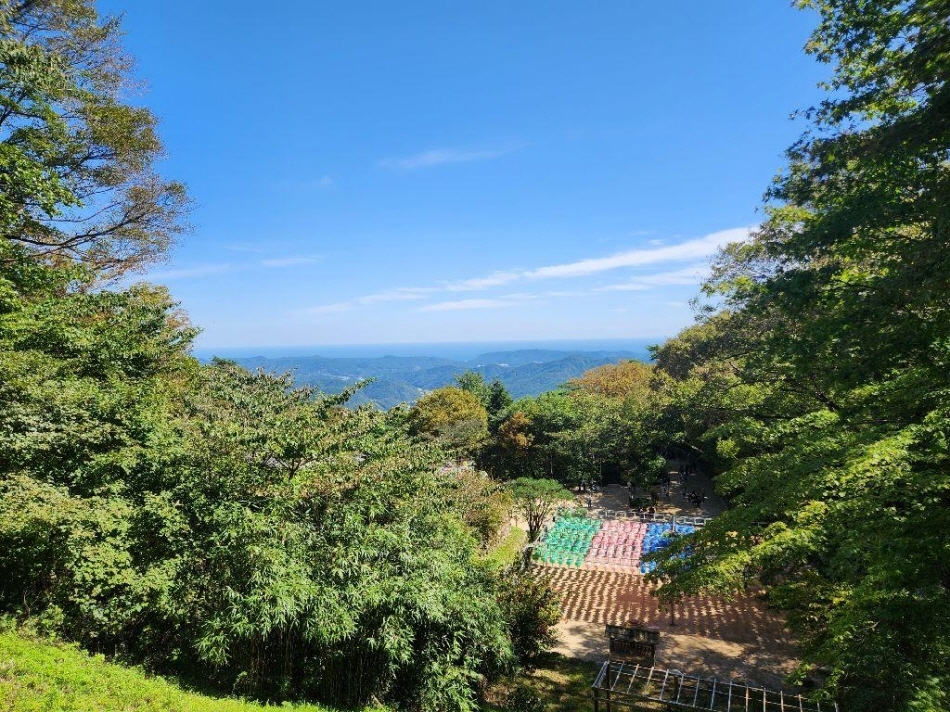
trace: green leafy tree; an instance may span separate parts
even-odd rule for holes
[[[512,407],[513,412],[522,412],[530,423],[531,443],[530,457],[533,462],[533,469],[546,477],[566,484],[575,485],[587,475],[587,462],[582,460],[577,432],[582,426],[582,416],[575,401],[566,391],[556,391],[542,394],[536,398],[527,398],[517,401]]]
[[[459,388],[476,396],[488,414],[489,430],[494,434],[498,428],[506,410],[513,400],[501,380],[496,378],[490,383],[486,383],[483,376],[479,373],[474,371],[467,371],[455,377]]]
[[[789,165],[770,190],[767,221],[750,241],[732,246],[721,255],[708,288],[728,310],[707,322],[712,327],[660,353],[694,404],[706,396],[716,407],[702,409],[706,442],[726,468],[718,484],[736,505],[691,540],[670,547],[686,557],[670,559],[660,572],[674,577],[664,589],[668,597],[705,588],[729,590],[762,584],[802,637],[806,662],[830,669],[827,693],[854,710],[948,710],[950,629],[950,569],[947,564],[950,476],[946,454],[948,371],[950,261],[946,256],[950,175],[950,102],[950,5],[942,0],[862,3],[839,0],[801,2],[818,11],[820,22],[807,49],[833,68],[828,99],[806,113],[813,126],[789,152]]]
[[[589,370],[576,379],[569,381],[567,385],[569,389],[621,400],[635,395],[644,400],[649,397],[651,383],[653,376],[653,367],[640,361],[628,360],[613,364],[608,364]]]
[[[39,256],[78,259],[100,270],[95,276],[105,279],[163,256],[173,238],[183,230],[182,216],[187,202],[183,185],[159,177],[153,168],[163,149],[155,130],[156,119],[147,109],[123,103],[123,96],[131,83],[129,58],[123,54],[119,41],[119,22],[114,18],[99,18],[92,0],[5,0],[0,8],[0,235]]]
[[[504,421],[500,426],[494,440],[494,461],[498,469],[512,478],[531,476],[536,467],[532,446],[535,441],[531,431],[531,422],[526,414],[519,410],[514,410]]]
[[[451,483],[434,471],[440,452],[410,436],[406,413],[341,407],[348,394],[326,397],[292,387],[290,378],[250,373],[225,361],[202,367],[185,352],[194,332],[161,289],[138,287],[122,292],[69,289],[86,271],[74,265],[55,267],[40,263],[23,248],[5,241],[0,282],[0,609],[92,647],[248,694],[276,699],[302,696],[342,705],[361,705],[373,698],[419,709],[473,709],[483,677],[507,668],[512,661],[508,623],[497,599],[497,576],[477,564],[478,539],[472,531],[499,509],[492,492],[484,492],[485,508],[472,498],[459,507]]]
[[[513,401],[511,396],[500,379],[494,379],[489,385],[489,399],[486,407],[491,416],[496,416],[501,413],[511,405]]]
[[[496,378],[489,385],[488,401],[486,405],[486,409],[489,415],[489,426],[492,433],[497,433],[498,429],[503,421],[509,407],[513,403],[513,399],[505,387],[501,380]]]
[[[475,371],[469,370],[456,376],[456,381],[460,389],[469,393],[475,396],[483,406],[487,409],[490,395],[489,387],[481,374]]]
[[[466,390],[454,387],[444,387],[433,391],[420,398],[410,412],[410,417],[416,431],[432,438],[458,459],[475,454],[487,435],[487,413],[478,396]]]
[[[137,558],[137,536],[145,531],[149,509],[160,504],[148,493],[155,484],[155,464],[164,446],[175,441],[171,412],[196,364],[185,352],[194,334],[163,290],[142,286],[119,292],[68,289],[87,280],[86,271],[73,266],[52,267],[36,261],[23,247],[0,241],[0,529],[0,607],[25,619],[35,614],[53,628],[92,646],[123,645],[149,601],[167,594],[169,580],[159,568]],[[161,528],[148,535],[160,536]]]
[[[452,512],[446,484],[435,471],[436,452],[409,439],[403,414],[340,408],[340,397],[314,399],[311,391],[290,389],[285,378],[245,372],[229,364],[219,364],[206,371],[206,386],[185,404],[189,429],[186,465],[175,499],[186,503],[193,540],[187,554],[195,559],[182,568],[180,599],[195,602],[185,613],[196,636],[191,645],[225,685],[238,683],[250,692],[285,696],[290,689],[338,705],[362,705],[374,697],[426,709],[470,709],[481,676],[506,665],[510,654],[504,619],[493,594],[495,581],[473,564],[477,540]]]
[[[574,502],[572,493],[555,480],[545,479],[526,478],[522,477],[515,480],[509,485],[512,498],[514,511],[525,520],[528,528],[528,541],[533,542],[537,540],[544,524],[556,511],[559,507]]]
[[[451,508],[477,535],[481,546],[485,548],[492,544],[509,514],[511,507],[510,494],[501,484],[482,471],[466,467],[452,469],[445,473],[446,485],[445,497]]]

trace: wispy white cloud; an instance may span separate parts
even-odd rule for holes
[[[435,292],[440,291],[436,288],[397,288],[363,296],[350,300],[305,308],[297,313],[310,314],[320,314],[337,313],[381,303],[408,301],[423,299]]]
[[[485,277],[475,278],[447,284],[445,288],[449,291],[476,291],[506,284],[522,278],[524,272],[514,271],[497,271]]]
[[[422,299],[439,290],[435,288],[397,288],[364,296],[354,300],[354,304],[365,305],[369,305],[377,303],[407,301]]]
[[[502,299],[466,299],[461,300],[442,302],[428,305],[421,308],[420,311],[445,311],[458,310],[481,309],[502,308],[511,306],[516,302]]]
[[[226,245],[226,249],[234,251],[251,253],[264,254],[270,251],[266,248],[249,245],[239,244]]]
[[[585,277],[599,273],[623,268],[640,267],[671,262],[679,262],[701,258],[708,258],[728,243],[747,239],[751,228],[736,228],[715,233],[674,245],[663,246],[662,242],[650,241],[653,248],[632,250],[601,258],[589,258],[573,262],[524,270],[496,271],[489,275],[447,284],[446,289],[450,291],[475,291],[523,280],[532,280]],[[688,284],[699,280],[689,271],[697,268],[677,271],[681,280],[675,284]],[[651,283],[659,286],[660,281]]]
[[[516,293],[512,293],[503,295],[499,298],[506,300],[513,301],[520,301],[535,300],[540,298],[543,296],[550,296],[550,294],[545,295],[527,292],[520,292]]]
[[[573,298],[585,296],[589,293],[588,292],[579,290],[553,290],[544,292],[541,296],[556,298]]]
[[[681,286],[698,285],[709,275],[709,266],[704,264],[699,264],[676,270],[634,277],[628,282],[599,287],[596,291],[630,291],[645,290],[659,286]]]
[[[468,299],[440,302],[421,307],[419,311],[442,311],[484,309],[494,309],[511,307],[528,302],[542,299],[545,295],[527,292],[516,292],[502,295],[496,298]]]
[[[328,304],[315,306],[306,308],[296,312],[302,314],[316,315],[338,313],[352,310],[355,306],[353,302],[339,302]]]
[[[380,161],[379,166],[404,170],[412,170],[456,163],[464,163],[496,159],[514,152],[520,149],[521,145],[511,144],[487,149],[471,149],[443,148],[424,151],[410,156],[386,158]]]
[[[543,280],[581,278],[624,268],[642,268],[665,263],[694,262],[688,266],[663,272],[633,276],[627,282],[583,289],[524,291],[492,297],[439,301],[421,306],[419,311],[441,311],[506,308],[530,300],[550,298],[578,298],[597,292],[646,290],[656,287],[683,285],[698,285],[708,274],[709,268],[706,263],[696,261],[710,256],[728,243],[747,239],[751,228],[737,228],[722,231],[682,243],[628,251],[602,258],[588,258],[574,262],[527,269],[495,271],[485,276],[441,284],[433,287],[402,287],[361,296],[348,301],[316,306],[302,311],[311,314],[334,313],[383,303],[426,300],[445,293],[490,290],[497,287],[520,282],[526,286]]]
[[[288,256],[277,258],[265,259],[261,261],[261,266],[276,268],[312,264],[320,261],[321,257],[314,255],[302,255],[300,256]]]
[[[540,279],[581,277],[626,267],[637,267],[667,262],[683,261],[711,256],[728,243],[747,239],[750,232],[749,228],[736,228],[715,233],[675,245],[633,250],[602,258],[591,258],[564,264],[543,267],[524,272],[523,277],[530,279]]]

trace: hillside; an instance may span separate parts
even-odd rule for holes
[[[160,678],[149,677],[140,671],[113,664],[73,648],[28,640],[9,632],[1,632],[0,637],[0,708],[6,712],[24,712],[36,710],[55,710],[59,712],[110,712],[114,710],[130,712],[259,712],[272,707],[235,699],[210,697],[185,691],[175,685]],[[286,705],[281,708],[301,712],[326,712],[327,708],[314,705]]]
[[[644,354],[631,351],[565,351],[542,349],[511,350],[483,353],[469,360],[455,360],[446,358],[407,356],[386,356],[374,358],[329,358],[316,355],[278,358],[256,357],[235,359],[239,364],[247,368],[279,373],[292,371],[297,385],[308,385],[328,393],[336,393],[364,379],[376,379],[355,395],[349,403],[354,406],[371,402],[386,410],[400,403],[412,403],[426,391],[452,384],[457,375],[470,370],[480,373],[488,381],[500,379],[513,397],[535,396],[554,389],[590,369],[623,360],[644,358]]]

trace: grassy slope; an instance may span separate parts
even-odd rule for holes
[[[186,692],[164,680],[147,677],[139,671],[106,662],[102,659],[72,648],[27,640],[10,632],[0,632],[0,710],[7,712],[114,712],[260,712],[266,708],[262,705],[231,699],[218,699]],[[309,705],[295,705],[281,708],[302,712],[326,712],[326,708]]]
[[[601,664],[592,662],[568,658],[557,654],[549,653],[541,656],[535,669],[511,679],[501,681],[489,690],[488,699],[488,712],[507,712],[506,697],[516,688],[526,688],[540,703],[539,709],[545,712],[590,712],[592,708],[591,687]]]
[[[527,533],[520,527],[512,526],[506,537],[496,543],[483,558],[493,566],[500,569],[513,563],[520,554],[523,547],[527,540]]]

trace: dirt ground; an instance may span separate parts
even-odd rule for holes
[[[562,620],[557,629],[560,644],[553,650],[567,656],[591,660],[606,660],[608,655],[605,625],[635,620],[661,631],[656,666],[719,679],[741,679],[750,684],[776,689],[783,688],[783,678],[793,670],[797,662],[796,646],[779,617],[753,597],[729,601],[703,597],[689,598],[677,608],[674,623],[667,612],[659,610],[658,599],[650,594],[652,589],[639,575],[617,571],[596,571],[574,568],[542,566],[550,575],[552,584],[562,597]],[[700,475],[691,475],[685,487],[686,492],[699,489],[707,496],[699,510],[687,502],[674,473],[669,499],[660,502],[658,513],[697,516],[716,516],[726,505],[713,491],[711,481]],[[609,486],[591,495],[593,516],[602,515],[609,510],[628,511],[627,487]],[[587,504],[587,493],[578,496],[583,507]]]

